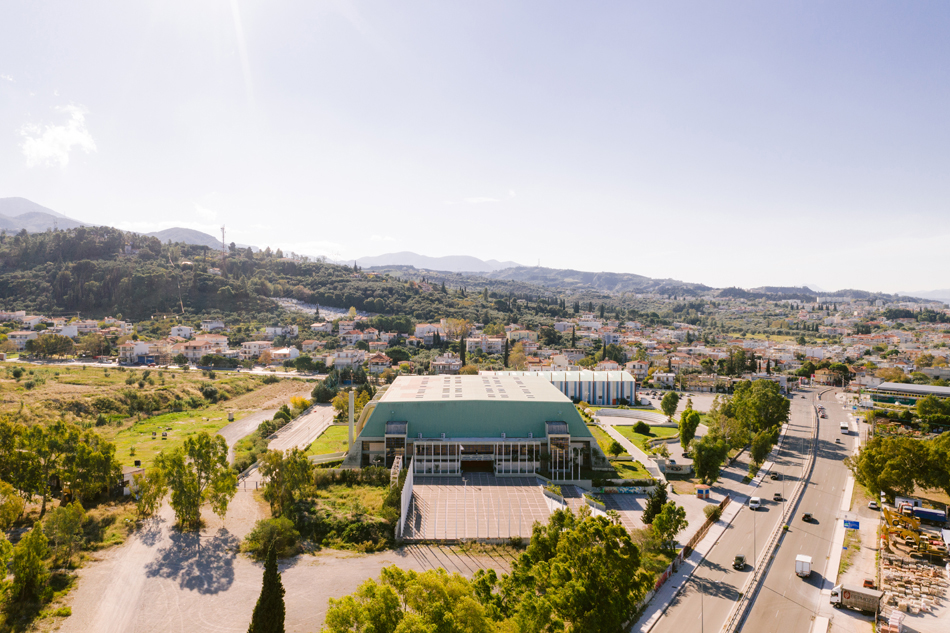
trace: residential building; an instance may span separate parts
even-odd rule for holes
[[[16,346],[17,351],[23,351],[26,346],[26,342],[37,338],[38,333],[34,331],[25,331],[14,331],[7,334],[7,339]]]
[[[282,362],[288,360],[294,360],[300,356],[300,352],[296,347],[290,346],[292,347],[275,348],[271,350],[271,359],[275,362]]]
[[[369,373],[374,374],[379,374],[391,367],[392,363],[391,359],[386,355],[382,353],[377,353],[368,358],[368,363]]]
[[[317,340],[308,339],[302,342],[302,351],[306,353],[311,353],[317,350],[325,347],[325,342]]]
[[[445,355],[436,357],[430,364],[433,371],[437,374],[458,374],[462,366],[459,356],[449,351]]]
[[[361,366],[365,359],[365,354],[363,350],[336,350],[333,354],[333,366],[338,369],[349,368],[355,368]]]
[[[242,359],[258,359],[264,351],[272,350],[273,344],[271,341],[249,341],[242,343],[241,354]]]
[[[333,326],[332,322],[322,322],[320,323],[313,323],[310,327],[313,332],[324,333],[331,334],[333,330]]]
[[[202,321],[201,325],[201,329],[206,332],[211,332],[225,329],[225,325],[222,320],[214,319],[207,319]]]
[[[192,338],[194,334],[194,330],[192,327],[183,325],[178,325],[172,327],[170,331],[171,336],[175,336],[179,337],[183,339],[188,339]]]

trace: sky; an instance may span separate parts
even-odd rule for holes
[[[20,196],[86,222],[145,232],[181,225],[218,235],[224,223],[229,241],[342,260],[406,250],[432,256],[462,254],[550,267],[634,273],[718,286],[802,285],[892,292],[950,288],[950,4],[943,2],[567,2],[558,0],[453,2],[170,0],[131,2],[6,0],[0,10],[0,197]]]

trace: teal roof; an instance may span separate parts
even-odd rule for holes
[[[526,438],[530,432],[536,440],[546,438],[546,422],[561,421],[567,424],[572,436],[592,438],[591,434],[571,401],[547,380],[535,377],[429,376],[398,377],[378,402],[361,432],[359,437],[384,437],[387,422],[407,422],[407,438],[414,439],[421,433],[424,439],[439,439],[444,432],[447,439],[500,438],[504,432],[507,439]]]

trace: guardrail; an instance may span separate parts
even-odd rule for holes
[[[754,567],[752,575],[746,585],[746,590],[742,592],[740,600],[736,604],[722,628],[720,633],[734,633],[740,629],[750,607],[758,593],[762,581],[767,573],[774,558],[774,552],[785,531],[784,527],[797,510],[802,496],[812,474],[816,458],[819,421],[817,406],[814,406],[814,421],[812,439],[812,443],[807,470],[808,475],[804,474],[793,492],[791,499],[782,515],[781,520],[771,535],[758,560],[754,561]]]

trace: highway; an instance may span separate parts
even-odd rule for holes
[[[821,599],[828,600],[820,591],[832,588],[837,578],[837,569],[827,569],[836,518],[839,514],[848,472],[842,461],[851,451],[857,436],[853,431],[846,436],[840,433],[840,422],[847,422],[847,411],[835,400],[833,391],[827,391],[820,400],[829,416],[820,420],[815,467],[796,514],[790,524],[791,528],[785,535],[778,548],[771,566],[741,630],[752,632],[767,631],[798,633],[810,631],[813,618],[817,614]],[[794,574],[794,558],[801,553],[813,557],[813,571],[810,578],[802,579]],[[801,521],[801,512],[811,512],[816,519],[809,524]],[[841,440],[840,444],[835,443],[836,438]]]
[[[758,488],[737,484],[747,470],[747,463],[739,462],[734,466],[724,470],[719,485],[749,496],[758,496],[763,499],[764,509],[754,512],[744,507],[726,530],[707,558],[696,571],[651,630],[660,633],[677,633],[719,631],[730,614],[752,571],[753,549],[760,554],[771,532],[779,523],[781,516],[781,502],[772,501],[773,493],[791,493],[802,474],[802,450],[810,450],[814,419],[814,391],[799,392],[791,402],[791,414],[785,443],[775,459],[772,471],[782,473],[783,479],[776,481],[766,477]],[[736,554],[745,554],[748,563],[744,570],[733,570],[732,563]],[[750,630],[776,630],[767,628]]]

